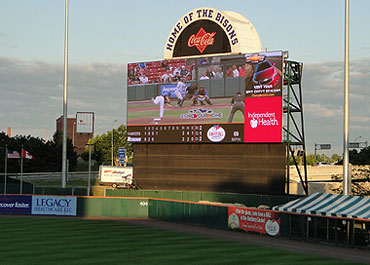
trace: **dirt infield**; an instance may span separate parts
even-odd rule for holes
[[[292,240],[284,238],[276,238],[255,234],[216,229],[184,224],[175,223],[149,219],[120,219],[123,222],[140,226],[144,226],[156,228],[178,232],[215,238],[238,242],[241,243],[250,244],[286,250],[295,252],[327,257],[366,264],[370,264],[370,251],[366,249],[356,249],[308,242],[304,241]]]

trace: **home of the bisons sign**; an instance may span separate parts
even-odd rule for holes
[[[243,16],[237,13],[230,11],[221,11],[211,8],[199,8],[186,13],[175,25],[172,29],[167,39],[164,52],[164,59],[168,59],[182,57],[221,54],[239,54],[249,52],[257,52],[261,51],[261,44],[257,33],[253,25]]]

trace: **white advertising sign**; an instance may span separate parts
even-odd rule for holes
[[[68,197],[46,196],[32,196],[32,209],[31,214],[40,215],[57,215],[72,216],[76,216],[77,208],[77,201],[76,197]]]
[[[79,133],[92,133],[95,131],[93,130],[94,124],[94,113],[92,112],[77,112],[76,117],[76,132]]]

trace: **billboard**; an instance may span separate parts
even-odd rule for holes
[[[77,112],[76,115],[76,132],[79,133],[93,133],[94,131],[94,113],[92,112]]]
[[[77,197],[69,197],[49,196],[32,196],[32,215],[53,215],[72,216],[76,216],[77,212]]]
[[[37,215],[55,215],[72,216],[76,216],[77,212],[77,201],[76,197],[52,196],[34,196],[2,195],[0,198],[0,214],[14,214]]]
[[[4,195],[0,197],[0,214],[31,214],[31,196],[18,196],[8,195]]]
[[[127,128],[129,142],[146,143],[235,143],[281,142],[282,104],[282,51],[249,54],[218,56],[133,63],[128,64],[128,77],[127,81],[128,91]]]
[[[264,210],[251,208],[228,206],[228,227],[232,229],[241,229],[247,231],[251,231],[269,235],[272,236],[280,236],[280,220],[279,213],[274,211],[268,210]]]

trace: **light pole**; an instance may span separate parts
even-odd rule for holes
[[[113,166],[114,150],[114,124],[118,121],[116,120],[115,119],[112,125],[112,131],[111,146],[111,165]]]
[[[344,55],[345,59],[344,66],[344,126],[343,149],[344,149],[343,156],[343,195],[349,195],[351,191],[351,188],[349,184],[349,155],[348,146],[349,124],[349,0],[345,0],[345,50]]]
[[[73,132],[72,138],[72,142],[74,148],[75,145],[74,140],[75,132],[75,128],[76,122],[74,122],[73,125],[73,131],[72,134]]]
[[[63,101],[63,133],[62,156],[62,179],[61,184],[62,188],[66,188],[67,168],[67,105],[68,83],[68,13],[69,1],[65,0],[65,30],[64,53],[64,78]]]
[[[90,184],[91,180],[90,182],[91,178],[91,149],[92,147],[90,146],[94,145],[90,143],[86,144],[89,146],[89,154],[88,169],[88,181],[87,196],[90,196]]]

